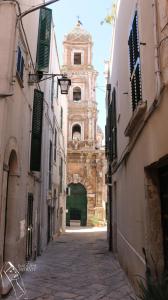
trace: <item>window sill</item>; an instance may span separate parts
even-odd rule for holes
[[[131,137],[136,131],[144,116],[144,114],[147,108],[147,102],[140,102],[137,106],[126,128],[124,133],[126,137]]]
[[[40,183],[41,183],[41,181],[40,172],[36,171],[30,171],[29,170],[28,175],[34,178],[34,180]]]

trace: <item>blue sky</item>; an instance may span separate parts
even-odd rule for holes
[[[55,26],[56,35],[59,55],[60,59],[60,63],[62,64],[63,49],[62,44],[64,36],[67,33],[76,25],[77,21],[77,16],[79,16],[84,28],[91,33],[94,44],[93,49],[93,66],[99,73],[97,81],[97,100],[99,113],[98,116],[98,123],[104,131],[105,121],[105,82],[103,73],[104,71],[104,60],[108,60],[110,55],[111,35],[112,30],[110,25],[106,24],[100,25],[100,23],[104,18],[111,10],[112,4],[112,0],[61,0],[50,6],[53,10],[53,15]]]

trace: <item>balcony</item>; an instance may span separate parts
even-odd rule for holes
[[[132,116],[126,128],[124,133],[126,137],[132,137],[135,132],[136,132],[144,117],[147,107],[147,103],[146,101],[144,102],[139,102],[135,110],[134,111]]]

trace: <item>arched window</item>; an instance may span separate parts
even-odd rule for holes
[[[73,90],[73,101],[77,101],[81,100],[81,88],[79,87],[75,87]]]
[[[81,126],[79,124],[75,124],[72,128],[72,139],[75,140],[81,140]]]

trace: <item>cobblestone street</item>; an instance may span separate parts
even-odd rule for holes
[[[80,229],[67,232],[60,237],[56,241],[52,241],[43,255],[36,260],[36,270],[33,272],[26,272],[23,276],[25,287],[27,291],[28,299],[40,300],[44,299],[53,300],[125,300],[133,299],[134,296],[129,284],[124,273],[121,269],[117,261],[107,249],[106,235],[106,231],[94,231],[91,229]],[[12,294],[5,299],[16,299]]]

